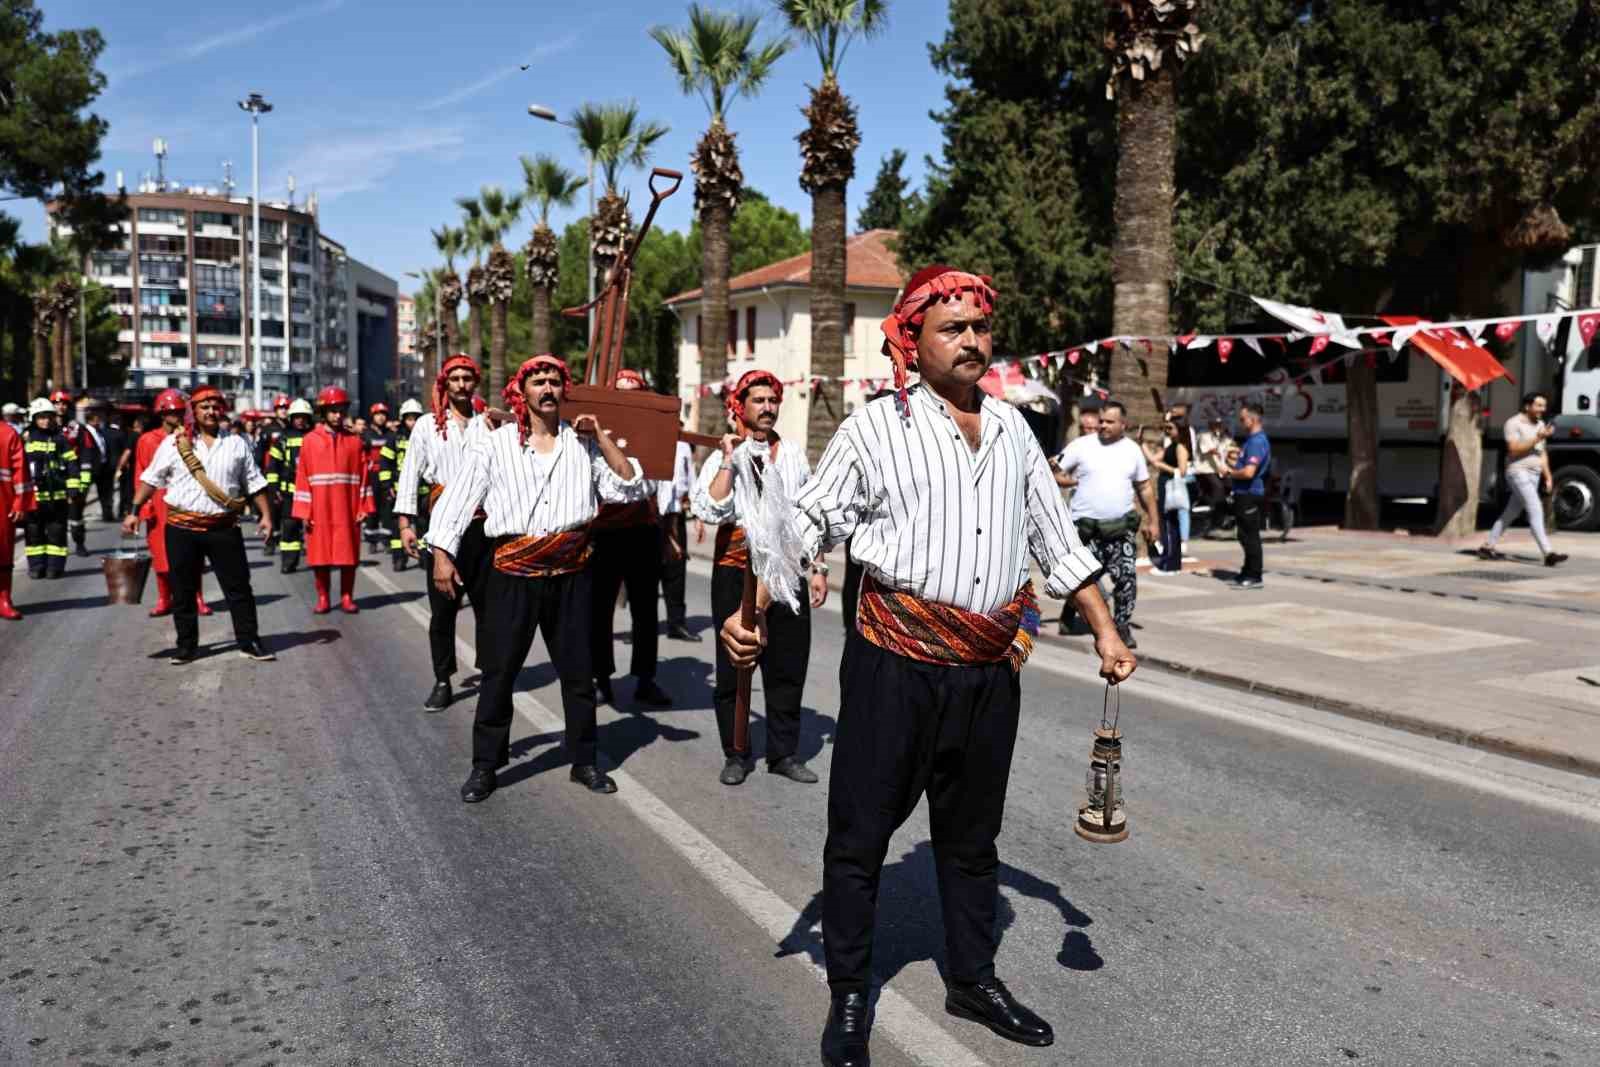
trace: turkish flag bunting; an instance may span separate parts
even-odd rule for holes
[[[1414,316],[1396,316],[1384,315],[1383,320],[1393,326],[1416,325],[1422,327],[1411,337],[1411,343],[1423,351],[1465,388],[1470,390],[1477,389],[1500,377],[1515,381],[1505,367],[1489,351],[1474,343],[1462,330],[1433,328],[1424,320]]]
[[[1235,343],[1233,339],[1224,337],[1217,340],[1217,347],[1220,363],[1227,363]]]
[[[1076,365],[1082,357],[1082,351],[1078,349],[1074,349],[1067,353],[1067,359],[1070,365]]]
[[[1577,326],[1581,337],[1585,346],[1591,345],[1600,329],[1600,314],[1586,314],[1578,317]]]
[[[1516,334],[1521,326],[1521,322],[1503,322],[1495,325],[1494,332],[1497,339],[1503,342],[1509,342]]]
[[[1190,332],[1176,337],[1177,344],[1182,347],[1187,347],[1189,343],[1198,335],[1194,332]]]
[[[1308,353],[1313,356],[1319,354],[1328,347],[1329,339],[1327,336],[1318,336],[1313,339]]]

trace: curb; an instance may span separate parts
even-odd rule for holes
[[[1261,695],[1459,745],[1600,779],[1600,758],[1578,756],[1552,748],[1453,728],[1428,719],[1357,703],[1334,699],[1306,691],[1257,681],[1204,668],[1190,666],[1175,660],[1139,652],[1139,664],[1233,690]],[[1091,655],[1094,649],[1051,635],[1043,634],[1057,647],[1077,648]]]

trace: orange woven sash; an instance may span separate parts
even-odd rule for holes
[[[744,530],[741,526],[729,524],[718,527],[714,542],[715,566],[728,566],[743,569],[749,565],[749,551]]]
[[[443,483],[433,485],[427,492],[428,500],[428,509],[430,514],[437,503],[445,488]],[[486,519],[486,511],[481,507],[473,514],[473,520]]]
[[[525,536],[505,539],[495,546],[492,564],[502,573],[528,578],[557,576],[581,570],[588,562],[592,552],[589,531],[587,527],[539,537]]]
[[[981,665],[1007,660],[1017,672],[1031,653],[1039,622],[1039,609],[1031,580],[1023,584],[1012,601],[988,615],[925,600],[910,594],[886,589],[869,574],[863,578],[857,612],[857,629],[866,639],[883,649],[920,662],[956,665]]]
[[[192,532],[205,532],[228,528],[236,525],[238,518],[237,512],[224,512],[212,514],[191,512],[168,506],[166,521],[168,525]]]

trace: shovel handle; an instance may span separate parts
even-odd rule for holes
[[[733,748],[743,756],[748,756],[750,750],[749,739],[749,725],[753,668],[740,668],[737,675],[737,691],[733,727]],[[752,570],[746,566],[740,613],[741,624],[747,631],[755,626],[756,601],[756,579]]]

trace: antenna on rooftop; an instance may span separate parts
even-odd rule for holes
[[[164,173],[164,161],[168,154],[168,144],[164,138],[156,137],[152,146],[157,164],[157,172],[156,183],[157,191],[166,191],[166,185]]]
[[[232,164],[230,160],[224,160],[222,164],[223,170],[223,187],[225,191],[225,195],[231,199],[236,184],[233,177],[232,168]]]

